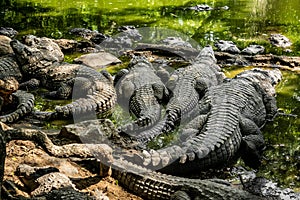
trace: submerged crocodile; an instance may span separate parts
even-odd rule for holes
[[[110,74],[105,71],[98,72],[84,65],[76,64],[62,63],[64,56],[58,45],[48,38],[40,38],[30,35],[25,37],[24,38],[24,44],[15,39],[10,42],[22,72],[28,79],[37,79],[42,87],[44,87],[52,91],[47,94],[48,97],[66,99],[73,97],[75,100],[71,103],[64,106],[57,106],[52,116],[68,117],[84,113],[94,112],[102,114],[110,110],[115,105],[116,99],[115,90],[113,86],[113,80]],[[32,85],[32,80],[29,80],[29,85]],[[26,87],[24,83],[22,87]]]
[[[133,138],[141,143],[146,143],[160,134],[172,131],[184,121],[188,120],[189,116],[194,111],[198,104],[199,99],[203,96],[206,90],[211,86],[220,84],[223,81],[224,75],[219,67],[216,63],[216,61],[212,47],[208,46],[203,48],[197,57],[195,62],[185,68],[179,69],[171,76],[167,86],[172,92],[171,97],[166,107],[166,113],[164,117],[154,126],[150,129],[136,134]]]
[[[142,56],[134,56],[130,62],[127,69],[120,70],[117,74],[114,81],[117,93],[117,98],[118,102],[123,108],[128,109],[129,107],[129,112],[133,114],[137,119],[132,123],[126,124],[119,128],[121,132],[124,132],[128,134],[132,134],[133,132],[141,130],[154,124],[160,119],[161,115],[161,107],[160,103],[168,98],[168,91],[163,83],[156,73],[154,68],[150,62],[146,58]]]
[[[260,154],[264,147],[264,140],[262,135],[260,129],[267,121],[273,119],[277,111],[274,86],[281,80],[281,73],[278,69],[274,70],[269,70],[253,69],[241,73],[231,80],[220,85],[210,87],[199,104],[200,110],[200,114],[183,128],[181,135],[183,142],[182,144],[174,145],[157,150],[145,151],[139,157],[135,156],[136,161],[142,158],[141,162],[145,165],[158,169],[162,172],[173,174],[178,174],[185,175],[193,171],[196,172],[204,171],[210,168],[216,168],[221,167],[235,160],[240,155],[247,165],[256,168],[259,164]]]

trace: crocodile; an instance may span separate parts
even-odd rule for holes
[[[134,156],[134,160],[144,165],[158,170],[165,173],[180,175],[186,175],[192,172],[199,172],[204,171],[210,168],[219,168],[234,162],[237,158],[241,157],[248,166],[255,168],[259,166],[261,152],[265,146],[263,137],[260,130],[266,122],[273,119],[277,112],[274,86],[281,80],[281,73],[279,69],[271,70],[264,70],[256,68],[241,73],[231,80],[229,80],[220,85],[210,87],[199,103],[199,115],[184,127],[180,133],[181,140],[178,144],[174,144],[158,150],[144,151]]]
[[[87,144],[76,144],[79,148],[76,150],[81,151],[81,155],[88,154],[95,156],[101,164],[101,176],[108,175],[111,168],[111,176],[119,181],[118,182],[131,191],[145,199],[187,199],[191,198],[195,199],[199,198],[204,199],[259,199],[261,198],[243,190],[235,188],[225,181],[215,179],[207,180],[184,178],[163,174],[147,169],[124,160],[116,155],[114,155],[113,148],[106,144],[98,144],[99,148],[95,147],[89,151],[87,151]],[[48,150],[50,141],[46,134],[39,130],[17,129],[12,129],[1,123],[1,152],[1,178],[3,178],[3,168],[6,154],[5,143],[15,139],[30,139],[42,145],[41,147],[48,152],[54,152],[60,148],[66,152],[61,152],[61,156],[66,157],[72,150],[71,144],[60,146],[52,145],[53,150],[49,149]]]
[[[157,74],[152,64],[148,61],[146,57],[142,56],[134,56],[131,60],[128,66],[128,69],[123,69],[118,72],[114,80],[114,82],[117,94],[117,100],[119,104],[125,109],[129,109],[129,112],[137,118],[132,122],[119,127],[119,130],[127,134],[135,134],[136,132],[152,126],[154,124],[160,119],[161,115],[161,105],[160,103],[168,99],[169,94],[168,90]]]
[[[33,111],[34,107],[34,103],[35,99],[34,95],[25,91],[21,90],[17,90],[16,92],[12,94],[12,98],[13,98],[11,105],[9,106],[10,108],[13,107],[13,110],[9,109],[11,110],[10,112],[6,112],[6,114],[0,116],[0,121],[6,123],[12,123],[27,115]]]
[[[191,179],[168,175],[153,171],[134,164],[121,159],[114,159],[110,166],[111,168],[113,178],[117,179],[120,184],[128,190],[145,199],[225,199],[261,199],[260,197],[240,189],[235,188],[225,181],[216,179],[208,179],[204,180],[198,179]]]
[[[214,56],[214,52],[211,46],[205,46],[201,51],[192,64],[184,68],[181,68],[174,72],[166,85],[172,92],[171,97],[166,106],[166,112],[164,116],[156,125],[149,129],[138,133],[136,136],[132,137],[133,140],[137,140],[142,146],[160,134],[165,133],[172,131],[177,127],[184,121],[188,120],[189,116],[193,113],[198,104],[199,99],[203,96],[206,90],[211,86],[220,84],[223,81],[224,75],[221,71],[220,67],[215,63],[217,62]]]
[[[34,102],[34,96],[31,94],[19,89],[25,89],[22,82],[23,76],[20,69],[16,59],[13,53],[8,54],[0,57],[0,91],[2,103],[1,107],[4,109],[0,109],[2,112],[0,118],[0,122],[7,122],[11,123],[17,121],[22,117],[29,113],[33,110]]]
[[[16,79],[19,83],[22,82],[23,76],[20,69],[16,59],[14,55],[15,54],[6,54],[8,55],[1,56],[0,59],[0,72],[1,76],[12,77]]]
[[[57,44],[50,39],[44,37],[40,38],[30,35],[23,37],[24,44],[14,38],[11,42],[11,46],[14,52],[23,75],[27,77],[31,85],[32,83],[31,79],[37,79],[41,86],[52,91],[45,95],[50,98],[68,99],[72,97],[75,100],[69,104],[62,106],[57,106],[54,112],[49,115],[50,118],[63,117],[71,117],[77,115],[85,114],[91,112],[95,112],[98,114],[103,114],[110,110],[114,107],[116,100],[116,94],[114,89],[112,76],[105,70],[98,72],[91,68],[80,64],[71,64],[63,62],[64,56]],[[24,83],[23,87],[26,87]]]

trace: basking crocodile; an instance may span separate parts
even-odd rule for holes
[[[274,86],[281,80],[281,73],[278,69],[274,70],[269,70],[253,69],[241,73],[231,80],[220,85],[210,87],[200,102],[200,114],[183,128],[181,135],[183,142],[182,144],[174,145],[158,150],[145,151],[138,156],[135,156],[135,161],[141,162],[149,167],[153,167],[167,173],[185,175],[192,172],[204,171],[210,168],[216,168],[221,167],[235,160],[240,155],[247,165],[251,167],[258,167],[261,150],[264,148],[264,141],[260,129],[267,121],[273,119],[277,111]]]
[[[112,176],[124,187],[133,192],[137,195],[145,199],[217,199],[240,199],[261,199],[261,198],[245,191],[230,186],[230,184],[220,180],[211,180],[191,179],[167,175],[156,172],[131,163],[121,159],[114,159],[110,166],[112,170]]]
[[[19,65],[21,66],[21,72],[29,79],[35,79],[39,80],[42,87],[52,90],[47,96],[55,98],[67,99],[72,97],[76,99],[71,103],[64,106],[60,106],[56,107],[53,116],[68,117],[87,113],[94,112],[102,114],[110,110],[115,105],[116,99],[115,90],[113,86],[113,80],[110,74],[105,71],[98,72],[84,65],[76,64],[62,63],[64,56],[58,45],[48,38],[40,38],[30,35],[25,37],[24,38],[24,44],[17,40],[12,40],[11,45],[13,49]]]
[[[171,199],[185,198],[218,199],[259,199],[259,197],[255,196],[248,192],[233,187],[225,181],[217,180],[206,180],[183,178],[158,173],[126,161],[114,155],[113,148],[105,144],[88,144],[96,147],[90,146],[92,149],[87,148],[86,144],[76,144],[80,156],[87,157],[96,156],[102,164],[102,175],[108,171],[105,170],[111,167],[112,171],[112,176],[121,184],[129,190],[146,199]],[[38,130],[19,129],[11,129],[0,123],[1,137],[1,152],[1,179],[3,176],[3,166],[6,153],[5,150],[5,143],[14,139],[30,139],[42,145],[43,148],[48,152],[54,152],[60,149],[61,157],[66,157],[69,153],[73,153],[72,149],[74,144],[62,145],[64,146],[49,145],[50,140],[47,135]]]
[[[120,70],[117,74],[114,81],[116,89],[117,95],[117,99],[119,103],[123,108],[128,109],[129,107],[129,112],[133,114],[137,118],[134,122],[124,125],[118,129],[122,132],[129,134],[134,134],[134,132],[142,130],[143,128],[147,128],[151,126],[159,120],[161,116],[161,107],[160,102],[167,100],[169,94],[167,89],[161,80],[156,73],[151,63],[145,57],[141,56],[134,56],[130,62],[127,69]]]
[[[0,77],[0,112],[2,109],[2,107],[11,103],[12,103],[13,99],[12,98],[12,93],[13,93],[18,90],[19,84],[18,82],[14,77],[10,76],[6,76],[1,74]]]
[[[167,132],[174,130],[180,123],[188,119],[191,114],[195,109],[201,96],[203,96],[205,91],[211,86],[220,84],[223,81],[224,75],[219,67],[216,63],[216,61],[212,47],[208,46],[203,48],[195,60],[195,62],[185,68],[180,69],[176,71],[170,78],[169,82],[167,83],[167,87],[172,91],[172,95],[166,107],[166,114],[155,126],[148,130],[141,132],[137,134],[132,138],[142,143],[146,143],[158,135]]]
[[[116,146],[112,145],[102,144],[96,142],[81,144],[76,143],[63,145],[57,145],[53,144],[46,134],[39,130],[27,129],[11,129],[0,122],[0,131],[1,163],[3,163],[5,158],[5,143],[14,140],[31,140],[40,146],[48,153],[56,157],[76,157],[90,160],[101,164],[100,172],[100,176],[110,175],[117,180],[124,187],[145,199],[277,199],[281,199],[281,194],[274,190],[272,195],[265,194],[257,190],[258,188],[254,191],[250,189],[250,193],[240,189],[236,186],[231,186],[228,182],[218,179],[209,179],[205,180],[184,178],[158,173],[123,160],[119,154]],[[78,191],[71,187],[54,190],[39,197],[31,198],[34,199],[92,199],[93,197]],[[20,173],[27,176],[26,181],[36,180],[36,175],[42,176],[51,172],[56,172],[57,168],[41,168],[31,168],[26,170],[21,170]],[[108,123],[110,132],[106,130],[105,126],[99,131],[95,125],[91,130],[85,130],[89,132],[97,129],[97,136],[101,133],[105,135],[116,130],[111,126],[112,122],[105,120],[104,123]],[[289,196],[292,200],[296,194],[290,191],[289,193],[285,193],[285,197]],[[50,176],[52,179],[42,179],[46,181],[55,181],[57,176]],[[92,124],[101,124],[102,119],[97,122],[92,119]],[[89,126],[88,121],[79,123]],[[0,171],[0,177],[3,177],[3,171]],[[251,192],[255,192],[258,196],[254,196]],[[28,176],[34,171],[34,176]],[[78,131],[82,132],[81,128],[79,127]],[[1,166],[5,166],[0,164],[0,169],[3,170]],[[98,158],[92,160],[89,158]]]

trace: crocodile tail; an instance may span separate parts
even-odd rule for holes
[[[65,117],[69,117],[73,115],[73,117],[79,117],[77,116],[83,117],[84,114],[104,114],[113,108],[116,102],[116,97],[115,92],[113,87],[111,86],[112,87],[108,87],[101,91],[96,91],[92,93],[94,94],[89,95],[88,94],[86,98],[80,98],[76,100],[71,103],[64,106],[57,106],[55,109],[55,113],[56,111],[57,115]]]
[[[164,133],[165,128],[167,125],[167,118],[165,117],[162,119],[157,123],[153,126],[152,127],[148,127],[147,129],[140,132],[140,131],[135,132],[135,133],[130,135],[132,139],[136,141],[142,145],[144,145],[151,141],[151,140]]]
[[[129,109],[131,113],[135,115],[137,119],[121,127],[120,126],[120,131],[126,133],[131,134],[129,133],[139,132],[150,128],[151,127],[160,120],[161,116],[161,106],[154,95],[154,91],[151,86],[147,85],[144,85],[144,86],[135,91],[133,95],[131,97],[129,103]]]
[[[231,105],[227,104],[227,106],[218,106],[211,109],[211,113],[208,116],[207,122],[205,126],[198,135],[187,140],[183,145],[187,150],[187,154],[196,154],[199,159],[206,157],[210,153],[221,147],[223,145],[229,140],[237,134],[239,135],[240,140],[234,142],[241,142],[241,133],[239,127],[239,114],[235,105]],[[234,152],[228,151],[231,149],[227,149],[229,156],[233,156]],[[240,144],[234,144],[238,146]]]
[[[16,121],[27,114],[28,114],[33,110],[34,104],[35,99],[33,94],[20,90],[18,90],[18,91],[12,94],[17,100],[18,101],[18,105],[16,110],[8,114],[1,116],[0,117],[0,121],[6,123],[11,123]]]
[[[125,133],[131,135],[137,133],[137,132],[146,130],[153,126],[155,121],[157,121],[157,117],[149,115],[145,116],[142,116],[140,117],[136,120],[134,122],[128,123],[118,128],[118,129],[120,132]]]

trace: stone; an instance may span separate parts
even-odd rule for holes
[[[285,48],[290,47],[292,44],[288,38],[280,34],[271,34],[270,38],[269,39],[272,45],[277,46],[275,47],[280,47]]]
[[[0,35],[0,56],[8,54],[13,53],[13,51],[10,45],[10,43],[11,39],[9,37],[2,35]]]
[[[236,45],[231,41],[219,40],[219,41],[215,43],[215,45],[218,49],[219,51],[226,52],[234,54],[239,54],[240,52],[240,51]]]
[[[99,52],[97,53],[91,53],[83,55],[75,59],[74,58],[74,63],[83,64],[87,65],[96,70],[98,70],[104,68],[105,66],[115,64],[121,63],[123,62],[113,55],[107,52]]]
[[[262,53],[266,50],[265,49],[263,46],[259,45],[249,45],[249,46],[244,49],[243,49],[241,53],[246,54],[253,55]]]

